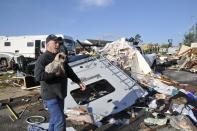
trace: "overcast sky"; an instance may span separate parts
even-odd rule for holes
[[[139,33],[142,37],[142,40],[147,43],[152,42],[157,43],[167,43],[168,39],[173,39],[173,43],[177,43],[182,42],[184,34],[197,22],[197,0],[0,0],[0,35],[29,35],[52,34],[52,33],[57,34],[61,33],[63,34],[72,36],[76,39],[84,40],[89,38],[96,39],[116,40],[121,37],[129,37]]]

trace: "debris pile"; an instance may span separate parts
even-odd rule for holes
[[[28,90],[33,89],[41,87],[40,86],[39,82],[36,82],[34,77],[32,76],[23,76],[25,75],[19,76],[15,75],[15,73],[13,72],[5,72],[7,73],[2,73],[4,74],[0,75],[0,88],[3,87],[20,87],[22,89]]]
[[[124,70],[130,73],[130,75],[136,79],[141,79],[141,77],[152,73],[152,71],[149,65],[139,51],[133,45],[132,47],[132,43],[125,40],[127,39],[124,38],[122,38],[118,40],[111,43],[108,43],[101,51],[100,49],[100,53],[104,56],[114,64],[118,66]]]
[[[81,92],[79,88],[68,90],[70,94],[65,98],[71,100],[65,104],[74,105],[73,108],[69,108],[64,112],[67,117],[66,120],[71,121],[73,125],[78,125],[83,126],[87,124],[94,125],[99,128],[103,128],[102,125],[108,124],[117,126],[120,130],[124,128],[136,130],[141,129],[161,129],[167,127],[180,130],[196,131],[197,121],[197,89],[193,90],[187,85],[179,83],[160,74],[157,74],[152,71],[148,62],[145,58],[135,46],[124,38],[118,40],[108,44],[101,50],[99,52],[102,58],[108,58],[103,61],[102,66],[94,61],[84,66],[80,66],[80,69],[84,68],[89,71],[90,76],[84,76],[83,79],[87,84],[87,91]],[[191,47],[182,46],[179,52],[178,56],[181,57],[182,62],[179,69],[188,69],[192,72],[197,72],[197,66],[196,58],[197,51],[197,47],[193,43]],[[10,80],[0,80],[1,85],[2,81],[6,83],[11,83],[24,89],[31,89],[39,87],[39,84],[34,82],[34,77],[30,76],[19,76],[15,77],[8,77]],[[115,88],[106,80],[100,80],[102,77],[101,71],[103,71],[107,77],[109,72],[113,74],[110,74],[110,79],[115,78],[111,76],[115,75],[113,70],[121,74],[116,81],[119,89]],[[119,85],[127,83],[125,81],[131,79],[123,78],[127,76],[122,74],[122,70],[132,78],[132,85],[127,88],[120,90]],[[25,106],[18,117],[13,111],[9,105],[7,107],[14,116],[15,114],[15,118],[20,119],[29,106]],[[112,103],[110,107],[103,106],[96,103],[91,104],[96,101],[106,101],[106,103]],[[116,113],[106,112],[103,111],[106,108],[111,108],[113,106],[112,112],[118,110]],[[117,118],[118,113],[126,113],[126,117],[120,116]],[[98,67],[98,72],[93,71],[93,66]],[[95,57],[95,52],[92,52],[87,55]],[[144,92],[143,94],[140,89],[142,85]],[[105,114],[106,115],[99,114],[102,110]],[[109,68],[116,67],[110,70],[103,70]],[[137,92],[137,91],[141,92],[140,97]],[[129,105],[133,105],[128,108],[124,108]],[[29,102],[28,98],[23,101]],[[100,108],[97,111],[94,107]],[[115,89],[118,94],[114,93]],[[88,84],[88,80],[92,80]],[[108,97],[110,93],[112,97]],[[73,99],[76,103],[73,104]],[[72,82],[70,84],[75,86]],[[136,88],[138,85],[140,88]]]
[[[180,49],[179,53],[178,54],[178,55],[180,58],[179,62],[178,60],[179,68],[178,70],[184,69],[189,71],[192,72],[197,72],[197,61],[196,63],[197,57],[197,43],[192,43],[191,46],[192,47],[190,47],[183,45],[182,46]]]
[[[166,125],[169,120],[173,128],[179,121],[174,122],[174,120],[178,120],[180,117],[189,123],[191,123],[187,126],[192,125],[190,129],[194,129],[197,122],[197,116],[196,112],[197,102],[197,98],[195,95],[196,91],[190,92],[192,90],[183,89],[183,86],[177,82],[167,78],[164,76],[153,73],[148,65],[144,59],[138,51],[128,42],[121,39],[108,44],[101,52],[104,56],[110,60],[114,64],[115,64],[124,70],[129,71],[130,75],[134,78],[151,92],[152,91],[156,92],[155,96],[150,99],[152,99],[145,107],[151,110],[153,116],[145,119],[144,118],[144,123],[150,125]],[[194,48],[192,48],[192,52],[194,53]],[[192,60],[195,60],[193,54]],[[191,119],[184,119],[188,117]],[[190,127],[184,127],[188,129]],[[175,128],[178,129],[178,127]],[[196,66],[191,66],[194,67]],[[149,99],[151,98],[146,98]]]
[[[0,75],[0,88],[11,87],[15,86],[13,85],[13,81],[12,78],[14,74],[12,73],[14,72],[1,72]]]
[[[68,109],[66,110],[67,120],[69,120],[76,124],[83,125],[86,123],[92,124],[94,123],[92,117],[92,115],[90,114],[85,106],[78,106],[80,107],[71,108],[73,109]]]

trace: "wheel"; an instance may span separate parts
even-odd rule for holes
[[[158,69],[157,68],[156,60],[155,60],[152,65],[151,68],[154,72]]]
[[[24,56],[20,56],[18,59],[18,66],[20,71],[25,72],[25,71],[27,64],[26,60]]]
[[[3,57],[0,61],[0,63],[3,67],[7,67],[8,65],[8,63],[6,59],[4,58]]]

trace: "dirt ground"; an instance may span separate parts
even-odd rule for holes
[[[36,94],[37,94],[41,91],[39,89],[29,90],[24,90],[19,87],[7,87],[5,88],[1,88],[0,91],[0,101],[12,98],[16,98],[18,97],[31,95]]]
[[[47,110],[44,109],[42,100],[40,98],[38,94],[34,94],[34,96],[32,95],[27,96],[23,96],[15,98],[9,102],[10,107],[11,107],[18,117],[19,117],[22,112],[24,112],[23,113],[19,119],[15,119],[9,109],[6,106],[6,105],[1,106],[0,113],[0,130],[3,131],[27,131],[28,124],[26,120],[28,117],[33,116],[43,116],[45,119],[45,121],[43,122],[48,123],[49,121],[49,115],[47,111]],[[115,126],[110,124],[106,124],[98,128],[95,126],[87,124],[81,125],[76,124],[69,121],[67,121],[67,127],[72,127],[78,131],[88,131],[92,129],[96,131],[101,131],[106,130],[110,131],[112,130],[114,131],[118,129],[116,128],[124,128],[121,126]],[[127,128],[126,130],[122,129],[123,131],[127,131]],[[9,117],[12,115],[12,119]]]
[[[193,73],[186,71],[178,71],[174,69],[168,69],[162,72],[163,74],[164,75],[180,83],[184,84],[188,84],[192,86],[197,86],[197,73]]]
[[[34,96],[22,97],[16,98],[11,101],[9,105],[10,105],[19,117],[22,112],[24,112],[23,113],[19,119],[14,119],[14,122],[9,116],[13,114],[4,105],[0,111],[0,130],[3,131],[27,131],[28,124],[26,121],[27,118],[31,116],[43,116],[45,119],[44,123],[49,121],[49,117],[48,112],[44,109],[43,105],[42,100],[40,100],[38,95]],[[72,127],[77,131],[88,131],[92,130],[97,131],[139,131],[139,129],[139,128],[143,128],[141,129],[140,130],[143,131],[149,129],[151,128],[142,129],[145,128],[143,126],[145,125],[141,125],[141,123],[144,119],[144,118],[148,116],[147,112],[143,110],[141,110],[138,115],[136,119],[134,120],[131,119],[129,124],[128,125],[122,124],[124,125],[115,125],[108,123],[103,123],[102,127],[98,127],[91,125],[86,124],[80,125],[78,125],[72,122],[68,121],[65,123],[67,123],[67,127]],[[129,118],[129,116],[126,112],[122,112],[118,114],[113,118]],[[174,129],[168,126],[165,126],[157,129],[159,131],[165,131],[167,130],[172,131],[176,131],[176,129]],[[157,130],[155,129],[151,129],[152,130]]]
[[[43,105],[42,100],[40,97],[40,89],[28,90],[24,90],[19,87],[8,87],[4,88],[0,88],[0,131],[27,131],[27,128],[28,124],[25,120],[30,116],[37,115],[45,117],[45,122],[49,122],[49,117],[48,112],[44,109]],[[76,125],[68,121],[67,122],[67,126],[70,127],[70,126],[74,128],[78,131],[88,131],[92,129],[92,130],[101,131],[132,131],[139,130],[139,126],[142,126],[138,123],[142,122],[146,114],[142,114],[141,117],[137,118],[136,121],[130,121],[132,122],[128,125],[119,125],[105,124],[98,128],[94,126],[86,125]],[[167,75],[172,78],[178,76],[178,81],[184,83],[186,79],[182,78],[184,76],[183,72],[177,72],[167,71],[163,74]],[[9,103],[10,107],[12,107],[18,116],[24,111],[20,119],[16,120],[13,121],[10,117],[12,114],[6,106],[5,103]],[[195,81],[191,84],[194,84],[194,86],[197,79],[196,78],[197,74],[189,74],[191,73],[187,74],[187,79]],[[171,128],[168,126],[156,130],[167,131],[165,130],[172,131],[176,131],[175,129]],[[121,118],[125,115],[121,114]],[[143,131],[143,129],[141,129],[141,131]]]

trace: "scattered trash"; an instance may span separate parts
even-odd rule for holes
[[[41,116],[31,116],[27,118],[26,117],[26,121],[28,124],[32,124],[33,125],[43,123],[45,121],[45,117]]]
[[[175,99],[172,99],[171,103],[175,104],[179,104],[179,105],[183,104],[187,104],[188,102],[186,98],[182,97],[179,97]]]
[[[47,129],[45,129],[35,124],[29,124],[27,128],[28,131],[47,131],[48,127]]]
[[[156,95],[155,93],[155,98],[158,99],[166,99],[168,97],[166,95],[157,93]]]
[[[178,112],[180,114],[186,115],[190,117],[193,121],[197,123],[197,120],[193,113],[192,108],[194,108],[190,105],[187,106],[182,104],[181,105],[175,104],[173,104],[172,107],[173,112]]]
[[[189,131],[196,131],[197,129],[196,128],[189,119],[190,118],[185,117],[187,116],[181,115],[177,115],[179,116],[171,116],[170,119],[170,125],[176,129],[180,130]]]
[[[100,51],[99,59],[97,56],[98,54],[91,55],[93,58],[76,63],[78,64],[69,63],[74,65],[74,69],[81,73],[81,77],[88,87],[86,91],[82,92],[72,82],[68,81],[69,86],[73,86],[72,90],[68,89],[70,93],[65,100],[65,106],[71,106],[64,111],[67,116],[67,120],[71,121],[73,124],[82,126],[87,123],[96,125],[98,128],[105,124],[102,120],[107,117],[118,113],[124,110],[128,110],[130,119],[126,118],[112,118],[107,120],[108,124],[117,125],[128,125],[138,120],[142,110],[148,114],[143,115],[142,125],[144,126],[151,127],[164,126],[170,122],[170,125],[174,128],[180,130],[189,130],[193,131],[197,130],[194,124],[197,124],[197,108],[196,103],[197,99],[196,92],[189,90],[189,85],[185,84],[181,84],[158,73],[154,74],[150,67],[148,62],[133,45],[123,39],[121,39],[109,44]],[[33,76],[28,76],[21,72],[17,72],[17,76],[13,78],[11,74],[7,75],[7,79],[0,79],[0,85],[5,84],[10,84],[28,90],[41,87],[35,82]],[[179,69],[187,69],[193,72],[197,72],[197,63],[195,59],[193,47],[183,50],[179,54],[184,60]],[[44,131],[49,127],[47,122],[44,126],[45,117],[41,116],[31,116],[25,119],[28,124],[28,131],[36,131],[34,130]],[[10,105],[6,104],[6,106],[12,114],[9,116],[12,121],[22,118],[23,114],[27,110],[27,106],[18,114],[14,111]],[[31,98],[22,98],[21,102],[30,102]],[[4,76],[5,74],[1,72],[0,77]],[[187,53],[193,53],[192,57]],[[184,54],[188,54],[188,56],[184,58]],[[180,92],[185,95],[179,96]],[[75,130],[74,128],[70,127],[70,130]],[[0,110],[2,106],[2,103],[0,103]],[[33,105],[36,103],[32,103],[29,105]],[[77,69],[75,65],[79,66]],[[141,84],[144,88],[141,88]],[[47,128],[41,128],[46,126]],[[176,59],[175,57],[171,59]]]
[[[7,109],[8,108],[8,110],[11,112],[12,115],[9,116],[12,119],[12,121],[14,121],[14,118],[16,119],[16,120],[20,118],[18,116],[17,114],[9,104],[6,104]],[[12,116],[14,116],[12,117]],[[13,117],[15,117],[13,118]]]
[[[194,93],[188,92],[186,95],[196,101],[197,101],[197,96],[194,95]]]
[[[144,120],[145,124],[151,126],[155,126],[156,125],[161,126],[166,124],[168,119],[164,114],[154,113],[156,112],[152,113],[153,117],[149,117],[145,119]]]
[[[101,127],[103,125],[102,122],[99,121],[94,124],[98,127]]]
[[[20,119],[25,111],[29,105],[27,105],[24,110],[20,113],[19,118]]]
[[[40,83],[38,82],[36,82],[35,77],[31,76],[24,76],[22,77],[12,77],[12,78],[14,82],[12,82],[16,85],[20,86],[22,88],[20,89],[29,90],[40,88]]]
[[[131,123],[130,122],[130,120],[128,119],[123,118],[125,119],[119,119],[117,120],[113,118],[112,117],[109,121],[110,124],[119,125],[123,125]]]
[[[154,109],[158,108],[157,107],[156,100],[152,100],[154,101],[151,101],[149,105],[148,104],[149,108]]]
[[[43,123],[39,124],[29,124],[27,128],[28,131],[48,131],[49,123]],[[77,131],[72,127],[66,127],[66,131]]]
[[[83,106],[78,106],[80,107],[71,108],[73,109],[68,109],[66,110],[67,120],[69,120],[76,124],[76,123],[81,124],[87,123],[91,124],[95,123],[94,122],[92,118],[92,115],[88,112],[87,108]]]
[[[150,126],[158,125],[161,126],[166,124],[167,122],[167,118],[162,119],[154,118],[148,118],[144,119],[145,124],[149,125]]]
[[[25,98],[27,99],[21,99],[22,101],[27,102],[31,101],[31,99],[29,98]]]
[[[197,46],[196,48],[197,43],[191,43],[191,47],[190,47],[183,45],[181,47],[179,52],[178,53],[178,57],[181,59],[178,61],[179,67],[178,71],[179,70],[184,69],[189,71],[192,72],[196,73],[197,71],[197,66],[196,57],[197,51],[196,53],[197,48]]]

